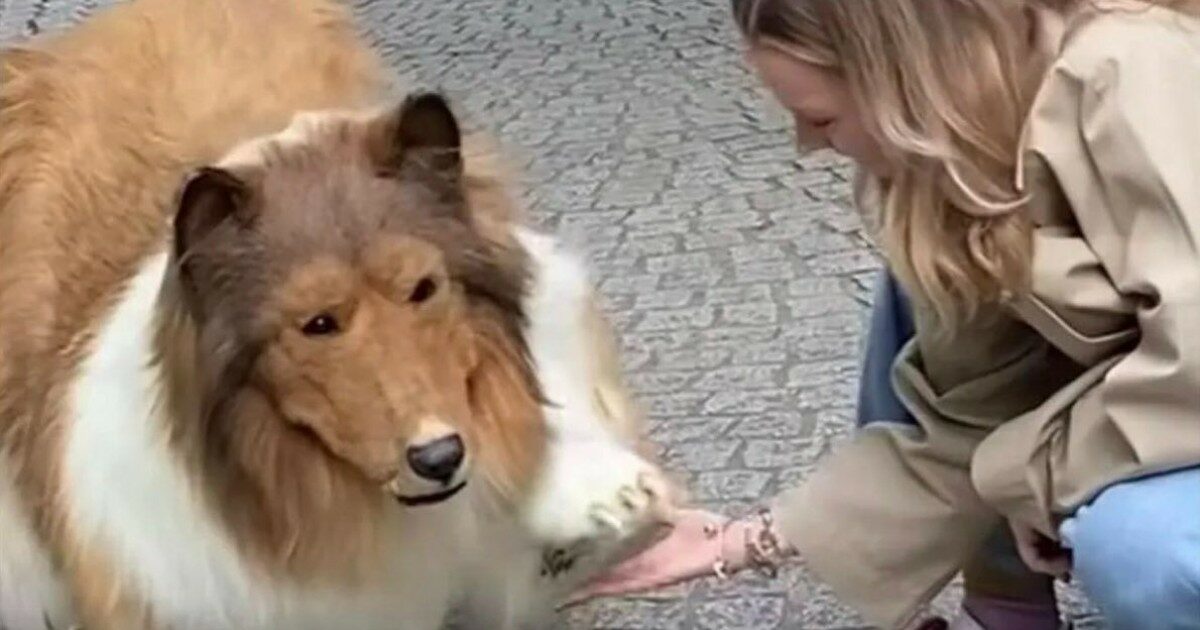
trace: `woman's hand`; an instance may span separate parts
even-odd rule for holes
[[[1014,537],[1020,557],[1031,570],[1061,578],[1067,576],[1071,568],[1071,557],[1069,551],[1031,527],[1009,519],[1009,525]]]
[[[746,567],[750,561],[746,540],[756,539],[763,526],[758,518],[731,520],[718,514],[696,509],[678,511],[672,520],[670,533],[660,541],[601,575],[572,596],[570,603],[575,603],[598,596],[606,596],[653,589],[704,576],[732,574]]]
[[[570,604],[599,596],[606,596],[653,589],[715,573],[714,568],[723,557],[721,553],[739,545],[730,544],[737,522],[729,523],[722,536],[718,533],[729,521],[721,515],[701,510],[689,509],[676,512],[668,535],[642,552],[622,562],[594,580],[572,596]],[[727,556],[723,558],[728,565],[738,559]],[[739,529],[736,533],[740,542],[743,532]]]

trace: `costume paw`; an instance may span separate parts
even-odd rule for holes
[[[659,469],[615,442],[590,441],[554,445],[549,464],[529,513],[530,529],[543,548],[542,575],[553,577],[609,562],[624,549],[637,544],[658,531],[658,526],[668,521],[675,499],[673,485]]]
[[[670,484],[659,469],[646,464],[644,469],[616,491],[615,497],[595,501],[590,505],[589,516],[596,528],[596,537],[624,538],[635,534],[646,527],[667,522],[673,505],[673,492]]]

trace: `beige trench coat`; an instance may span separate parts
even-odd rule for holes
[[[1036,229],[1032,295],[1015,298],[1008,309],[949,341],[935,341],[922,332],[923,313],[916,314],[918,336],[902,350],[893,369],[893,383],[921,426],[865,430],[829,456],[803,485],[781,496],[775,506],[781,530],[819,577],[876,625],[901,628],[950,579],[1004,516],[1025,521],[1056,537],[1056,523],[1112,482],[1200,462],[1200,21],[1162,9],[1103,13],[1072,29],[1035,102],[1023,138],[1018,183],[1033,194]]]

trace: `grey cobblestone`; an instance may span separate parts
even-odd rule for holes
[[[650,311],[645,314],[639,329],[643,331],[666,330],[681,328],[705,328],[712,325],[715,318],[712,307],[700,306],[690,308]]]
[[[679,444],[706,439],[711,439],[723,436],[739,421],[735,418],[727,417],[713,417],[711,418],[702,418],[696,421],[689,421],[665,422],[655,428],[655,433],[661,443]]]
[[[817,296],[800,299],[787,300],[787,306],[794,317],[800,318],[825,315],[833,313],[857,312],[861,309],[861,305],[849,296],[841,294]]]
[[[762,302],[772,300],[771,286],[767,284],[754,284],[729,287],[718,287],[710,288],[706,293],[707,302],[716,305],[735,305],[750,302]]]
[[[725,306],[722,310],[723,316],[721,320],[724,325],[763,325],[776,323],[778,316],[778,306],[771,302],[763,302],[759,303],[748,303]]]
[[[735,364],[773,363],[777,364],[786,361],[786,350],[774,344],[766,343],[756,343],[733,348],[730,361]]]
[[[810,435],[815,425],[816,419],[812,416],[806,416],[796,410],[785,412],[780,412],[752,418],[743,418],[731,432],[735,436],[747,438],[768,438],[774,440]]]
[[[759,260],[757,261],[745,262],[734,267],[736,282],[743,283],[769,281],[774,282],[782,282],[795,278],[799,263],[793,260]]]
[[[729,499],[752,500],[760,498],[771,479],[771,473],[742,469],[703,472],[696,476],[691,489],[697,500],[712,503],[718,503]]]
[[[743,461],[748,468],[775,470],[804,463],[808,460],[811,443],[809,439],[789,440],[776,440],[755,440],[747,442],[743,457]]]
[[[705,401],[701,411],[705,413],[713,413],[755,415],[774,410],[790,405],[789,397],[782,389],[758,390],[736,390],[730,389],[715,393]]]
[[[698,471],[726,469],[739,445],[737,441],[727,440],[720,441],[686,442],[668,447],[666,460],[669,465],[691,471]]]
[[[778,628],[784,617],[784,599],[779,596],[742,596],[730,598],[710,600],[699,605],[696,615],[697,628],[708,630],[727,630],[731,628],[750,630],[764,630]]]
[[[676,369],[681,370],[709,370],[727,364],[731,353],[729,349],[710,347],[691,347],[682,350],[661,354],[658,358],[656,370]]]
[[[512,0],[353,0],[362,28],[395,70],[402,84],[444,87],[457,99],[469,122],[495,131],[525,172],[532,217],[537,224],[558,229],[592,259],[594,276],[617,328],[633,387],[651,419],[652,435],[669,466],[689,482],[693,497],[711,508],[734,513],[802,480],[818,458],[851,431],[859,340],[878,258],[869,248],[852,202],[850,166],[829,150],[797,156],[787,117],[770,103],[742,63],[725,0],[574,0],[523,2]],[[850,629],[864,626],[800,566],[775,580],[743,575],[727,583],[703,580],[629,598],[598,600],[565,613],[562,627],[638,630],[699,629]],[[0,36],[8,39],[70,23],[115,0],[0,0]],[[1064,592],[1073,609],[1087,610],[1074,592]],[[958,592],[952,588],[939,602],[950,603]],[[1086,628],[1101,627],[1085,617]]]
[[[672,289],[639,295],[633,308],[644,310],[668,308],[678,308],[686,306],[691,303],[697,291],[686,289]]]

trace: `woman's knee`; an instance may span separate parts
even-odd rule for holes
[[[1200,629],[1200,467],[1116,485],[1101,493],[1091,504],[1080,509],[1063,527],[1063,538],[1073,551],[1075,574],[1085,590],[1107,616],[1115,630],[1126,628]]]

